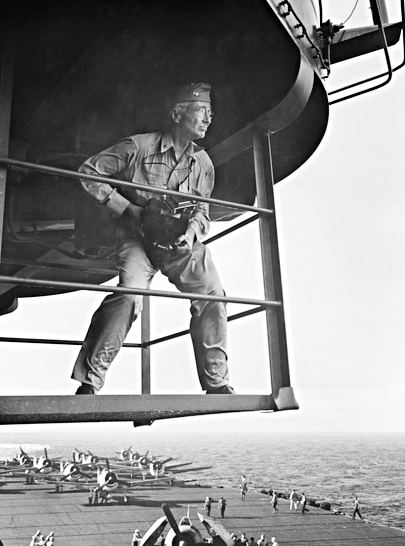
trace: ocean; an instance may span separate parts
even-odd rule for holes
[[[75,448],[82,451],[90,450],[94,455],[112,457],[124,447],[164,458],[173,457],[179,462],[191,461],[196,465],[212,465],[212,469],[203,471],[195,475],[188,473],[184,475],[185,479],[197,478],[197,483],[234,487],[239,487],[242,474],[247,476],[249,488],[259,491],[272,489],[287,494],[294,488],[300,493],[305,492],[307,498],[330,502],[332,508],[350,514],[354,497],[358,496],[363,517],[375,523],[405,529],[405,505],[404,501],[405,481],[405,433],[342,434],[313,433],[299,434],[232,432],[172,434],[161,433],[154,435],[142,428],[133,433],[126,430],[109,428],[107,435],[96,426],[92,433],[69,430],[65,432],[21,433],[0,432],[0,460],[13,457],[21,447],[31,456],[41,456],[46,446],[50,458],[59,456],[70,458]]]

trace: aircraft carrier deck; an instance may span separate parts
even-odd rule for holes
[[[164,515],[161,506],[163,502],[169,505],[177,521],[186,514],[189,506],[191,522],[202,532],[203,537],[209,536],[197,517],[197,511],[203,514],[203,501],[207,495],[214,499],[211,516],[222,522],[229,532],[234,532],[239,536],[244,531],[248,537],[252,536],[257,540],[263,532],[269,542],[274,535],[281,546],[368,546],[372,545],[405,546],[405,531],[375,524],[366,520],[353,520],[348,516],[309,506],[309,512],[304,516],[300,510],[290,511],[288,500],[279,499],[278,514],[272,514],[269,496],[257,491],[248,490],[245,501],[241,500],[239,488],[216,488],[207,485],[157,486],[131,490],[129,502],[125,504],[120,500],[101,505],[89,505],[87,491],[78,489],[56,492],[52,486],[40,484],[26,485],[20,478],[1,479],[0,496],[0,538],[5,546],[29,546],[32,535],[39,529],[46,535],[50,532],[55,532],[55,546],[75,545],[92,546],[131,546],[133,530],[137,527],[143,535],[156,520]],[[224,520],[220,518],[216,502],[223,495],[228,502]],[[167,524],[165,532],[171,527]]]

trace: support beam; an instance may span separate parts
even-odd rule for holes
[[[0,86],[0,156],[8,157],[11,113],[11,109],[14,69],[15,43],[13,33],[11,30],[4,32],[2,45],[3,53],[1,61]],[[3,232],[3,226],[5,206],[6,181],[7,173],[5,166],[0,165],[0,264],[1,262],[1,255]]]
[[[145,296],[143,299],[143,308],[141,316],[141,334],[142,348],[141,352],[142,386],[142,394],[150,394],[151,390],[151,372],[150,367],[151,361],[150,334],[150,296]]]
[[[283,305],[276,310],[266,309],[271,382],[273,393],[277,393],[281,387],[290,387],[290,382],[285,323]],[[270,218],[261,217],[259,220],[263,270],[263,274],[265,298],[276,297],[278,301],[283,302],[276,219],[275,214]],[[270,133],[266,136],[258,129],[253,129],[252,133],[258,206],[274,208],[274,181],[270,142]]]

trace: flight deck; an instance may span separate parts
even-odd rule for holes
[[[89,505],[87,491],[74,489],[56,493],[54,487],[39,484],[25,485],[23,478],[2,478],[0,490],[0,519],[1,539],[5,546],[28,546],[33,534],[39,529],[46,535],[53,530],[57,545],[78,544],[85,546],[120,546],[131,545],[133,532],[137,527],[143,536],[153,523],[163,516],[162,504],[167,503],[178,522],[189,511],[190,520],[200,531],[204,538],[208,536],[196,513],[204,514],[203,505],[205,497],[209,496],[213,499],[211,515],[226,527],[227,531],[240,535],[244,531],[249,539],[252,535],[257,541],[263,532],[268,542],[274,535],[281,546],[369,546],[373,544],[383,544],[387,546],[402,546],[405,542],[405,531],[376,524],[365,519],[352,520],[350,516],[337,513],[308,505],[309,512],[303,515],[300,509],[290,511],[288,500],[279,499],[277,514],[272,514],[269,496],[257,490],[248,490],[245,502],[241,500],[240,489],[215,487],[207,484],[163,485],[154,485],[133,490],[127,503],[114,500],[102,505]],[[224,519],[220,518],[217,503],[222,495],[228,502]],[[167,525],[165,534],[171,526]]]

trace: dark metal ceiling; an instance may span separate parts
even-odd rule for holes
[[[135,1],[34,1],[23,10],[18,10],[18,2],[7,2],[17,38],[17,50],[12,117],[11,138],[26,142],[43,153],[52,150],[93,152],[125,135],[154,130],[159,128],[166,87],[190,81],[208,81],[213,87],[212,97],[216,115],[204,144],[208,149],[272,108],[281,101],[295,81],[301,60],[299,50],[265,0],[220,0],[201,3],[179,0],[171,2],[159,0]]]
[[[304,102],[297,107],[293,100],[281,109],[286,122],[279,124],[272,139],[275,182],[280,181],[304,163],[317,147],[324,135],[328,118],[328,99],[322,83],[277,15],[265,0],[210,0],[200,3],[181,0],[83,0],[79,1],[33,0],[29,3],[16,0],[3,0],[3,26],[15,39],[16,48],[13,93],[11,109],[10,157],[76,170],[83,158],[130,134],[159,130],[168,87],[192,81],[206,81],[212,85],[212,99],[215,116],[206,138],[201,143],[210,152],[234,134],[278,109],[301,77],[303,65],[308,66],[304,83],[307,89]],[[77,183],[69,183],[53,176],[10,172],[8,179],[6,214],[8,221],[32,222],[73,220],[81,198]],[[212,197],[252,205],[256,196],[252,152],[248,147],[229,161],[216,165],[216,185]],[[20,270],[19,260],[41,260],[46,248],[30,242],[16,244],[15,238],[5,239],[3,245],[3,272],[14,274]],[[63,241],[67,234],[62,231],[51,235]],[[212,209],[213,220],[222,214]]]

